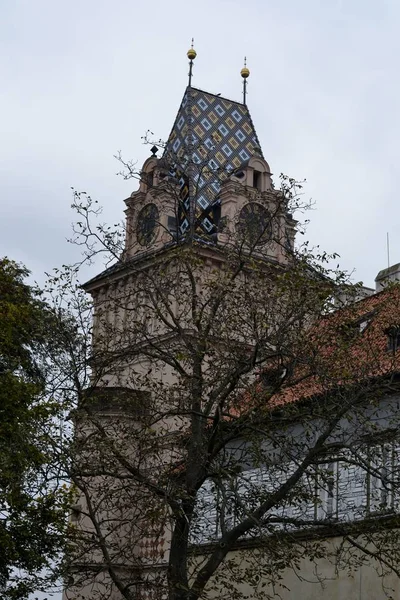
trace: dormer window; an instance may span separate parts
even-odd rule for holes
[[[396,352],[399,347],[400,349],[400,327],[399,325],[395,325],[386,329],[385,332],[387,336],[387,347],[388,351]]]

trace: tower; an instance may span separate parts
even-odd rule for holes
[[[126,201],[126,244],[124,260],[139,259],[147,253],[169,248],[174,242],[194,241],[220,246],[228,242],[238,227],[254,227],[253,235],[257,235],[257,223],[262,236],[259,243],[275,239],[276,243],[269,243],[268,255],[271,262],[286,263],[285,248],[293,248],[294,222],[290,214],[283,212],[281,199],[273,187],[269,165],[264,157],[248,107],[244,102],[236,102],[191,86],[193,57],[190,61],[190,83],[187,87],[161,158],[156,158],[157,146],[152,148],[153,156],[146,160],[142,168],[139,188]],[[244,101],[246,97],[246,85],[249,71],[245,65],[241,72],[244,84]],[[266,224],[272,224],[272,214],[274,222],[274,232]]]
[[[211,389],[224,374],[224,360],[230,369],[233,360],[240,365],[252,342],[240,328],[241,305],[236,300],[231,304],[224,298],[216,308],[225,303],[219,322],[214,317],[212,305],[200,299],[208,294],[216,298],[222,281],[257,296],[257,279],[286,268],[293,246],[296,224],[287,209],[286,198],[272,186],[270,167],[264,157],[246,101],[248,68],[242,68],[243,103],[192,87],[193,63],[196,56],[193,46],[189,51],[189,82],[161,157],[156,146],[138,174],[140,187],[126,199],[126,236],[123,254],[115,264],[85,284],[86,291],[92,295],[94,307],[92,383],[77,419],[77,436],[81,459],[90,463],[89,475],[76,477],[78,528],[86,542],[74,560],[74,585],[68,599],[80,595],[90,600],[120,600],[122,588],[140,596],[161,597],[169,553],[176,551],[170,525],[171,510],[179,517],[179,503],[166,506],[160,490],[167,496],[169,487],[181,487],[179,466],[187,445],[187,431],[197,403],[207,396],[211,411],[215,404]],[[247,261],[252,267],[232,278],[235,268]],[[193,461],[201,464],[202,447],[193,450]],[[195,387],[206,371],[208,379],[201,388]],[[242,387],[251,381],[252,373],[243,378]],[[206,334],[200,321],[206,315]],[[153,477],[155,469],[160,479],[156,484]],[[209,350],[202,349],[212,339]]]

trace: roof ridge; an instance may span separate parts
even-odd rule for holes
[[[238,100],[233,100],[224,96],[220,94],[215,94],[206,90],[199,88],[191,86],[191,89],[194,90],[204,93],[219,99],[234,103],[234,104],[238,104],[245,107],[248,111],[248,109],[247,105],[242,102],[236,101]]]
[[[353,304],[357,304],[368,301],[372,301],[372,299],[376,299],[378,296],[382,296],[387,293],[388,293],[394,289],[394,288],[398,290],[400,286],[395,287],[396,283],[393,287],[393,285],[382,289],[364,297],[357,300],[352,303]]]

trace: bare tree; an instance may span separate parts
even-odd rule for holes
[[[75,432],[66,458],[65,446],[59,451],[76,496],[71,516],[71,545],[66,567],[70,578],[65,598],[128,599],[143,597],[189,600],[212,597],[275,598],[286,589],[283,575],[290,568],[302,579],[301,561],[305,556],[315,567],[315,579],[323,583],[325,575],[317,569],[322,559],[332,561],[336,568],[351,571],[367,561],[381,576],[398,571],[398,474],[396,353],[383,353],[380,334],[399,321],[397,289],[368,303],[355,303],[334,314],[333,298],[348,283],[344,273],[329,268],[330,256],[314,253],[306,245],[296,249],[288,241],[282,217],[305,208],[297,182],[282,177],[282,188],[268,193],[268,219],[235,217],[235,228],[225,221],[214,236],[174,233],[163,249],[131,257],[115,229],[92,223],[98,212],[93,201],[76,193],[75,204],[80,216],[74,239],[85,247],[85,260],[92,260],[102,252],[118,261],[100,277],[84,285],[93,297],[93,332],[87,306],[78,288],[69,296],[66,272],[61,277],[69,308],[78,313],[84,332],[66,362],[66,379],[71,385],[57,390],[63,403],[71,406]],[[164,176],[152,193],[167,196],[179,214],[183,197],[178,175],[161,162],[160,171]],[[271,248],[280,246],[284,261],[271,261]],[[229,175],[218,173],[222,185],[233,185]],[[88,336],[94,336],[89,359],[85,358]],[[131,174],[143,178],[132,165],[126,165]]]

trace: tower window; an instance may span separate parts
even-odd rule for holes
[[[174,239],[175,238],[177,237],[177,220],[175,216],[168,216],[168,220],[167,224],[168,230]]]
[[[260,191],[261,191],[261,179],[262,173],[259,171],[254,170],[253,173],[253,187]]]
[[[147,175],[146,180],[147,178],[147,185],[149,188],[153,187],[154,183],[154,170],[153,170],[147,173]]]

